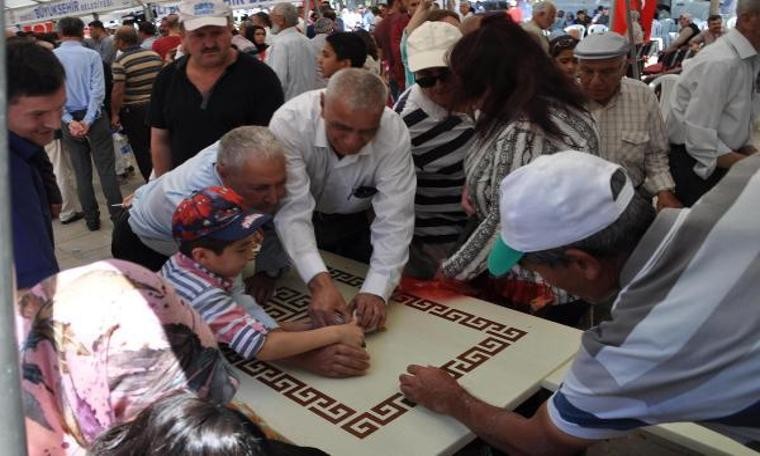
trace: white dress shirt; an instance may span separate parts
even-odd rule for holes
[[[266,63],[275,71],[281,82],[286,101],[302,93],[316,88],[317,77],[316,64],[316,55],[312,42],[294,27],[290,27],[281,31],[274,37],[273,42],[267,53]]]
[[[684,144],[687,151],[697,162],[693,171],[706,180],[715,170],[718,157],[741,148],[751,141],[754,120],[760,115],[760,83],[757,78],[760,67],[760,56],[747,39],[737,29],[732,29],[717,41],[697,54],[679,77],[670,98],[670,112],[666,121],[670,143]]]
[[[327,269],[318,251],[312,221],[313,210],[328,214],[350,214],[373,208],[375,216],[371,226],[371,241],[373,249],[370,266],[361,291],[379,296],[387,301],[400,279],[401,271],[408,259],[408,247],[412,237],[414,225],[414,200],[416,180],[409,133],[401,118],[389,108],[385,108],[379,129],[374,139],[356,154],[338,158],[329,145],[321,112],[320,97],[322,91],[317,90],[303,94],[284,104],[272,117],[269,130],[284,144],[287,151],[287,195],[275,218],[276,230],[287,252],[305,283]],[[358,198],[353,195],[358,187],[374,187],[378,191],[370,198]]]

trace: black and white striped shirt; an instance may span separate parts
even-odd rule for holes
[[[463,164],[464,157],[474,141],[474,131],[472,121],[464,115],[452,115],[444,108],[433,102],[423,94],[422,89],[415,84],[403,93],[393,109],[401,115],[410,132],[413,158],[417,175],[417,188],[415,198],[415,222],[414,239],[426,243],[447,243],[457,241],[463,229],[467,218],[461,207],[461,197],[465,179]]]

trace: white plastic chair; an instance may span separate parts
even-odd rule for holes
[[[588,27],[588,35],[597,34],[603,33],[608,31],[609,27],[603,24],[593,24]]]
[[[660,87],[659,104],[663,120],[667,120],[670,108],[670,98],[671,94],[679,75],[673,74],[665,74],[654,79],[649,85],[653,90],[655,90]]]
[[[571,29],[572,30],[577,30],[580,35],[579,39],[581,39],[586,36],[586,31],[587,31],[585,26],[581,24],[574,24],[569,26],[568,26],[564,29],[566,33],[570,34]]]

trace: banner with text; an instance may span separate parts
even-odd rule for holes
[[[116,10],[143,7],[137,0],[62,0],[48,2],[33,6],[5,10],[5,22],[7,27],[18,25],[43,22],[62,18],[68,16],[83,16],[94,13],[103,13]],[[282,0],[224,0],[233,10],[263,8],[274,4]],[[175,1],[152,3],[151,6],[155,8],[157,17],[162,17],[168,14],[176,12],[179,3]]]

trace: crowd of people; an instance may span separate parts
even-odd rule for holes
[[[182,454],[192,447],[199,454],[323,454],[320,450],[284,444],[253,412],[231,401],[238,384],[218,347],[223,344],[242,358],[281,362],[332,378],[364,375],[371,364],[364,335],[385,328],[388,305],[403,276],[428,284],[443,282],[469,295],[567,325],[582,327],[592,305],[612,311],[585,334],[571,370],[559,390],[528,418],[478,400],[442,369],[412,365],[400,377],[400,391],[415,403],[459,420],[490,445],[506,453],[567,454],[648,424],[696,420],[753,448],[760,448],[760,345],[760,317],[755,308],[760,252],[756,203],[760,193],[760,159],[755,135],[760,112],[760,0],[738,0],[736,28],[695,30],[684,19],[677,45],[703,47],[685,66],[665,101],[643,82],[629,77],[631,42],[615,32],[551,36],[561,12],[549,1],[534,3],[532,16],[520,24],[513,10],[477,14],[467,1],[455,13],[428,0],[399,0],[339,17],[326,1],[309,16],[292,3],[279,3],[234,25],[230,7],[220,0],[186,0],[157,27],[148,22],[120,26],[111,35],[98,20],[87,25],[76,16],[58,19],[56,36],[8,38],[6,65],[14,259],[18,294],[16,322],[30,454]],[[112,226],[111,259],[60,272],[56,259],[52,220],[67,224],[83,218],[89,231],[102,228],[93,181],[94,162]],[[308,321],[281,323],[264,310],[281,277],[292,267],[309,289]],[[347,301],[334,283],[321,250],[370,265],[359,291]],[[144,184],[125,198],[118,183],[112,133],[125,132]],[[592,18],[579,13],[574,20],[608,24],[609,10],[601,7]]]

